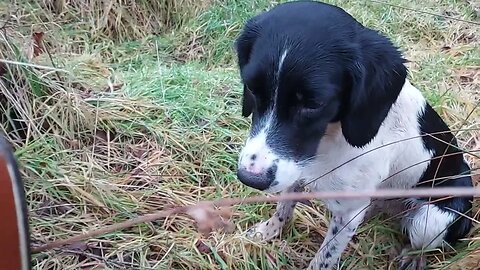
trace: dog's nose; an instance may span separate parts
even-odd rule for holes
[[[266,173],[254,173],[250,171],[245,168],[239,168],[237,172],[237,176],[240,181],[244,184],[252,188],[254,188],[260,190],[264,190],[268,188],[271,184],[274,178],[268,177]]]

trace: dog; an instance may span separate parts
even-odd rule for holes
[[[247,20],[234,42],[240,75],[243,86],[242,115],[251,118],[250,133],[239,154],[237,177],[246,186],[269,193],[297,191],[304,187],[312,191],[369,191],[387,188],[446,187],[472,187],[470,169],[457,145],[456,137],[420,92],[408,79],[406,61],[397,47],[386,37],[377,31],[365,27],[340,7],[314,1],[295,1],[280,4]],[[402,228],[409,240],[403,251],[442,247],[446,243],[452,245],[467,235],[471,227],[471,197],[450,197],[429,202],[430,198],[410,198],[398,201],[402,209],[407,210],[401,219]],[[388,205],[389,200],[375,201],[367,199],[333,199],[322,201],[333,215],[322,245],[310,262],[308,269],[332,269],[339,263],[342,253],[369,211],[377,211],[375,207]],[[274,215],[268,220],[255,225],[247,231],[247,236],[259,240],[269,240],[277,236],[283,227],[291,218],[297,201],[278,202]],[[406,257],[399,262],[399,269],[425,269],[425,259],[419,256],[414,258]]]

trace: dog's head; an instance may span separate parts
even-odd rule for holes
[[[314,160],[321,139],[330,123],[340,122],[343,135],[348,143],[355,147],[361,147],[369,143],[376,135],[379,128],[397,97],[405,81],[407,71],[402,56],[388,39],[374,31],[364,27],[343,10],[337,7],[316,2],[290,2],[276,7],[249,20],[235,42],[241,76],[244,87],[242,105],[243,117],[252,116],[251,132],[240,154],[237,174],[240,181],[248,186],[269,192],[284,191],[298,180],[304,167]]]

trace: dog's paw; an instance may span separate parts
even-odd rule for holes
[[[268,220],[257,224],[253,226],[246,231],[246,237],[252,240],[257,241],[268,241],[272,239],[280,234],[281,227],[278,221],[271,219]]]
[[[399,265],[397,269],[400,270],[422,270],[426,269],[426,260],[424,256],[418,255],[407,255],[410,250],[409,248],[406,248],[401,251]]]

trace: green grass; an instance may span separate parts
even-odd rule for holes
[[[28,107],[19,114],[29,128],[28,138],[23,140],[11,132],[7,134],[15,149],[25,183],[34,245],[60,239],[175,205],[191,204],[200,200],[254,195],[254,191],[243,186],[236,180],[235,173],[237,153],[248,132],[249,121],[240,116],[240,84],[232,44],[245,19],[275,4],[267,0],[249,1],[226,0],[212,2],[208,8],[158,36],[148,36],[113,41],[100,35],[94,35],[70,21],[64,24],[45,23],[46,39],[51,44],[53,61],[68,73],[53,73],[35,69],[13,67],[9,74],[21,74],[38,79],[14,84],[16,91],[27,95],[6,96],[13,108]],[[83,243],[35,255],[33,262],[36,269],[72,269],[101,267],[117,269],[303,269],[320,246],[328,224],[328,215],[320,202],[311,207],[302,205],[296,209],[294,221],[285,228],[282,236],[269,243],[251,243],[241,235],[251,225],[267,218],[273,209],[271,203],[237,206],[232,220],[237,227],[233,233],[216,232],[208,237],[200,236],[190,218],[176,216],[91,239]],[[410,61],[410,78],[454,129],[458,128],[479,98],[480,80],[479,76],[480,62],[479,26],[425,14],[366,0],[362,1],[328,1],[341,5],[361,22],[386,34],[403,50]],[[342,258],[342,269],[391,269],[395,265],[389,256],[392,248],[399,247],[402,238],[396,222],[378,218],[362,226],[357,237],[348,247]],[[429,257],[433,269],[474,269],[479,257],[480,241],[474,239],[480,234],[477,229],[453,254],[434,252]],[[395,0],[387,3],[475,21],[473,8],[465,1],[447,0],[411,1]],[[464,124],[475,130],[459,133],[460,143],[465,148],[479,147],[479,109]],[[51,60],[45,53],[31,62],[51,66]],[[42,84],[47,96],[31,95]],[[19,26],[16,33],[24,37],[30,31]],[[210,248],[205,251],[196,247],[199,241]],[[3,51],[0,58],[12,56]],[[480,165],[479,161],[471,158],[472,164]],[[2,93],[7,94],[7,89],[1,88]],[[108,88],[122,84],[120,88]]]

